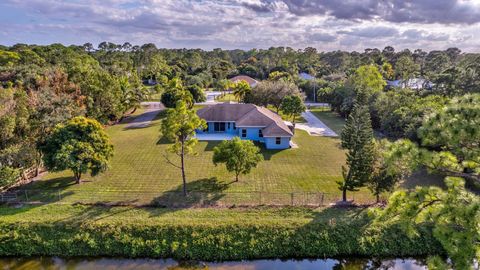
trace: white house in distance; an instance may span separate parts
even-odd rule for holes
[[[249,84],[251,88],[255,87],[258,83],[258,81],[248,76],[244,75],[239,75],[229,79],[232,83],[236,83],[240,81],[245,81]]]
[[[387,86],[389,87],[393,87],[408,88],[416,90],[427,89],[432,89],[434,85],[433,83],[425,79],[421,78],[410,78],[412,79],[402,80],[395,80],[391,81],[387,80]]]

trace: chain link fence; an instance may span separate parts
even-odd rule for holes
[[[52,203],[73,204],[93,204],[116,205],[169,207],[211,207],[220,206],[224,207],[235,206],[257,206],[261,205],[278,206],[326,206],[341,200],[341,193],[305,192],[223,192],[189,192],[186,197],[180,192],[173,191],[165,192],[120,191],[54,190],[17,190],[0,193],[0,203],[17,203],[40,204]],[[356,204],[363,205],[375,203],[376,200],[374,196],[367,194],[350,192],[347,197]]]

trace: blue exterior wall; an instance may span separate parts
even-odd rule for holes
[[[257,141],[264,142],[264,138],[259,137],[259,130],[262,128],[248,127],[243,127],[245,128],[239,127],[238,130],[238,134],[237,134],[241,139],[245,139]],[[246,129],[247,131],[246,137],[242,137],[242,129]]]
[[[280,144],[276,144],[276,138],[274,137],[266,137],[265,140],[265,145],[267,149],[286,149],[290,147],[290,139],[292,138],[286,137],[281,137],[281,142]]]
[[[265,137],[263,138],[259,137],[259,130],[262,128],[254,127],[237,127],[235,130],[233,127],[234,122],[230,122],[230,128],[226,122],[226,127],[225,133],[232,134],[236,135],[242,139],[249,140],[264,142],[267,149],[285,149],[290,148],[290,139],[292,138],[286,137],[281,137],[281,144],[276,144],[276,137]],[[214,122],[207,122],[208,127],[208,131],[196,131],[200,134],[205,133],[216,133],[214,130]],[[246,137],[241,137],[243,128],[247,131]]]

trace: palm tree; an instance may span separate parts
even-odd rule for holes
[[[246,81],[242,80],[237,82],[232,86],[233,94],[239,101],[243,101],[246,95],[251,91],[251,87],[250,86]]]

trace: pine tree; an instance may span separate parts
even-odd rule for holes
[[[374,149],[373,132],[371,124],[369,109],[364,103],[357,100],[353,110],[349,117],[341,134],[341,144],[342,148],[347,149],[346,160],[347,158],[346,165],[342,167],[343,180],[337,182],[342,193],[342,198],[345,203],[347,200],[346,195],[348,191],[358,191],[358,188],[364,186],[371,176],[373,170],[374,158]]]

